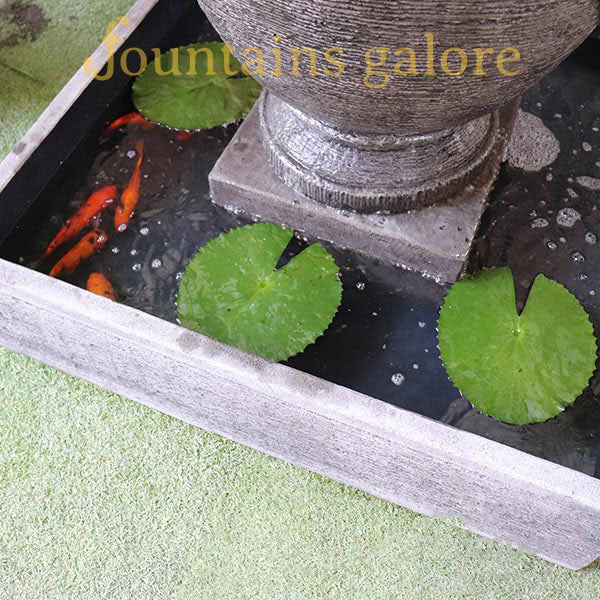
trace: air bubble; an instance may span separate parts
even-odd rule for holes
[[[405,376],[401,373],[397,373],[393,375],[392,374],[391,380],[394,385],[399,386],[403,384],[405,380]]]
[[[557,225],[565,227],[572,227],[577,221],[581,219],[580,213],[571,207],[567,207],[560,210],[557,215]]]
[[[531,222],[530,227],[533,229],[539,229],[547,227],[549,224],[548,220],[544,218],[538,218]]]
[[[577,178],[577,183],[587,189],[593,191],[600,191],[600,179],[595,178],[587,176],[581,176]]]

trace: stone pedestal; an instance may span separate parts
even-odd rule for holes
[[[498,131],[487,161],[478,175],[460,192],[445,202],[428,207],[399,214],[362,214],[333,207],[321,202],[307,198],[287,185],[273,170],[267,156],[268,150],[262,142],[259,120],[262,105],[260,101],[244,122],[210,175],[211,194],[216,204],[232,209],[240,209],[251,215],[257,215],[267,221],[284,225],[343,247],[348,247],[370,256],[417,271],[441,283],[453,282],[460,276],[487,202],[487,198],[499,170],[518,107],[517,101],[498,112]]]

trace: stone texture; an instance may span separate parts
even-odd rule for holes
[[[575,49],[600,21],[600,5],[597,0],[564,0],[544,3],[537,0],[487,0],[483,3],[464,0],[291,0],[283,3],[279,0],[198,0],[218,32],[236,48],[235,56],[243,62],[256,57],[256,48],[262,52],[264,70],[255,76],[275,100],[266,104],[263,128],[273,168],[291,187],[316,200],[338,207],[343,206],[366,212],[388,211],[401,212],[443,201],[479,176],[495,133],[489,117],[503,105],[522,94]],[[407,57],[414,51],[414,72],[397,75],[407,69]],[[294,50],[307,50],[294,64]],[[463,52],[464,71],[458,52]],[[331,62],[338,59],[344,70]]]
[[[487,203],[487,197],[498,171],[516,111],[516,103],[501,112],[501,130],[491,161],[473,184],[446,203],[401,214],[360,214],[331,207],[307,198],[290,188],[273,173],[260,140],[257,106],[249,115],[216,165],[210,176],[211,191],[214,202],[224,207],[239,209],[268,221],[282,224],[343,247],[348,247],[373,257],[417,271],[440,282],[454,282],[460,275]]]

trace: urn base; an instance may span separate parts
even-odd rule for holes
[[[486,115],[462,125],[428,134],[412,135],[351,133],[332,127],[299,111],[272,94],[265,92],[259,101],[258,108],[262,141],[273,169],[284,182],[305,196],[333,207],[368,213],[397,213],[426,207],[446,200],[462,190],[484,170],[489,161],[493,162],[500,132],[499,111]]]
[[[443,203],[398,214],[363,214],[333,207],[306,197],[293,189],[275,174],[261,140],[260,123],[260,104],[256,106],[241,126],[236,135],[215,166],[210,176],[211,195],[215,203],[226,208],[239,210],[267,221],[284,225],[317,238],[420,273],[441,283],[453,282],[461,275],[482,215],[486,207],[488,195],[497,176],[514,123],[518,101],[498,112],[498,134],[492,151],[482,170],[467,186]]]

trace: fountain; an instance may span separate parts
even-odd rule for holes
[[[284,5],[276,0],[198,0],[218,31],[232,46],[234,54],[265,87],[265,93],[210,176],[214,202],[236,208],[426,274],[440,281],[454,281],[461,273],[506,148],[520,96],[578,46],[598,23],[600,8],[595,0],[550,2],[493,0],[481,5],[457,0],[441,3],[430,0],[358,0],[340,10],[340,3],[329,0],[295,0]]]
[[[0,344],[92,381],[156,409],[387,500],[435,517],[455,518],[466,529],[511,544],[575,570],[600,557],[600,482],[598,476],[600,413],[598,377],[573,406],[551,421],[525,426],[508,426],[480,413],[452,385],[437,352],[437,320],[448,289],[388,263],[399,263],[448,282],[460,274],[476,230],[480,229],[468,260],[473,269],[509,265],[522,293],[539,272],[564,284],[586,309],[597,330],[600,322],[600,213],[598,209],[600,125],[598,42],[591,39],[524,96],[511,145],[480,225],[480,217],[503,156],[521,93],[571,51],[599,19],[600,5],[590,0],[484,2],[412,0],[343,3],[222,0],[205,4],[214,23],[251,70],[261,71],[256,48],[262,47],[265,95],[244,123],[191,134],[158,127],[128,126],[105,139],[106,127],[131,111],[131,76],[119,68],[108,81],[91,80],[82,68],[0,166]],[[215,201],[329,240],[344,283],[343,303],[333,326],[310,348],[283,364],[275,364],[179,326],[175,298],[184,269],[199,249],[224,231],[248,223],[247,215],[227,212],[210,201],[208,175],[218,159],[210,180]],[[64,282],[47,276],[53,264],[39,260],[63,224],[100,185],[129,185],[139,136],[146,141],[142,197],[128,230],[117,235],[108,217],[110,243]],[[217,36],[195,0],[138,0],[117,29],[116,66],[124,54],[215,40]],[[106,274],[118,302],[85,292],[91,273]],[[106,74],[108,54],[103,44],[93,56],[93,65]],[[281,73],[293,72],[295,55],[300,75],[275,75],[279,55]],[[319,74],[312,77],[312,48]]]

